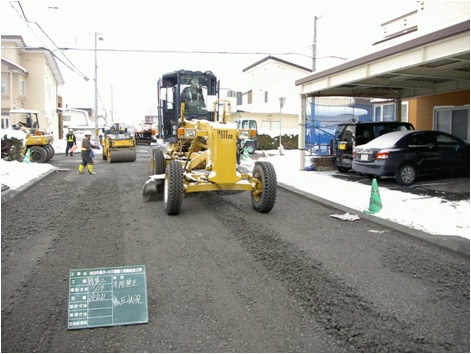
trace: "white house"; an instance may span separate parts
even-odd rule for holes
[[[57,110],[59,103],[58,86],[63,85],[64,81],[54,55],[48,50],[44,48],[36,48],[28,47],[21,36],[15,35],[1,35],[2,49],[1,100],[2,128],[6,128],[10,125],[9,110],[25,108],[39,111],[39,119],[40,127],[54,133],[54,137],[59,135],[61,119]]]
[[[280,121],[282,134],[297,133],[298,114],[300,102],[299,91],[295,85],[295,81],[311,73],[311,69],[277,58],[273,56],[268,56],[242,70],[243,74],[241,83],[242,91],[236,93],[237,101],[236,108],[237,112],[233,112],[231,118],[234,120],[238,118],[247,118],[256,120],[259,128],[259,133],[265,133],[274,136],[279,136],[280,132]],[[281,108],[280,102],[280,98],[284,98],[284,103]]]

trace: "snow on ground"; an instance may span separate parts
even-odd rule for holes
[[[470,239],[470,200],[455,202],[445,200],[441,198],[422,196],[388,189],[380,186],[379,191],[383,208],[374,215],[381,218],[428,233],[438,235],[453,235]],[[287,150],[283,156],[276,151],[270,151],[266,160],[272,163],[276,170],[278,182],[359,211],[368,211],[371,193],[371,186],[345,181],[331,177],[336,171],[310,171],[300,170],[299,151],[295,150]],[[31,164],[15,162],[7,162],[1,159],[1,183],[13,189],[17,188],[48,171],[55,168],[49,164]],[[66,145],[64,141],[57,141],[54,146],[57,154],[64,153]],[[243,162],[250,166],[256,162],[249,159]]]
[[[382,209],[373,215],[411,228],[438,235],[452,235],[470,238],[470,200],[455,202],[436,197],[421,196],[414,194],[379,187],[379,193],[382,204]],[[335,171],[325,171],[321,172],[300,170],[299,165],[298,151],[286,151],[284,156],[275,154],[267,158],[274,166],[277,173],[278,182],[291,186],[322,198],[359,211],[368,211],[371,193],[371,186],[337,179],[332,177]]]

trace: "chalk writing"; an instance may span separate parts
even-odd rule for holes
[[[124,277],[120,277],[120,279],[119,280],[115,279],[112,282],[112,284],[113,288],[118,289],[124,288],[133,287],[138,285],[136,279],[132,279],[130,278],[124,279]]]
[[[99,277],[88,277],[88,284],[90,285],[94,285],[99,284],[106,281],[104,280],[106,279]]]
[[[94,285],[90,286],[90,290],[95,293],[104,291],[104,285],[102,284],[98,284],[100,285]]]
[[[120,325],[125,325],[135,323],[148,323],[146,276],[145,266],[129,266],[127,267],[119,267],[88,269],[78,269],[70,271],[69,288],[68,329],[74,329]]]
[[[105,300],[106,293],[89,293],[88,296],[88,301],[101,301]]]
[[[124,304],[132,304],[130,305],[137,304],[143,304],[140,299],[142,295],[138,294],[132,294],[134,295],[129,295],[123,296],[118,299],[117,297],[113,295],[112,299],[113,305],[114,307],[123,305]]]

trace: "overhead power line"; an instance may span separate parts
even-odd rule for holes
[[[67,47],[62,47],[58,50],[65,51],[89,51],[112,52],[118,52],[141,53],[151,53],[184,54],[205,54],[228,55],[296,55],[303,56],[311,59],[311,56],[304,54],[296,52],[280,52],[276,53],[270,52],[253,51],[249,52],[237,51],[214,51],[192,50],[172,50],[150,49],[136,49],[114,48],[89,48]],[[325,56],[321,57],[317,57],[317,59],[324,59],[331,58],[336,59],[347,60],[349,59],[343,57],[337,56]]]
[[[27,25],[35,35],[43,44],[46,48],[47,46],[31,27],[30,24],[35,24],[56,48],[59,48],[55,42],[52,39],[42,28],[37,22],[31,21],[27,18],[20,1],[16,1],[21,11],[21,15],[16,7],[13,4],[11,1],[10,4],[14,10],[18,13],[19,17],[24,21],[25,21]],[[61,51],[61,53],[64,57],[69,63],[69,65],[65,64],[63,60],[59,59],[56,55],[53,54],[51,50],[48,49],[51,54],[68,68],[80,76],[88,82],[89,78],[79,70],[69,58]]]

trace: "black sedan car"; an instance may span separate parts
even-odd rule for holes
[[[438,131],[412,130],[410,131],[400,131],[388,133],[355,148],[353,154],[352,169],[358,173],[366,175],[371,178],[388,177],[394,177],[399,184],[406,185],[412,185],[418,176],[445,174],[459,174],[469,176],[470,160],[470,147],[468,143],[450,134]]]

